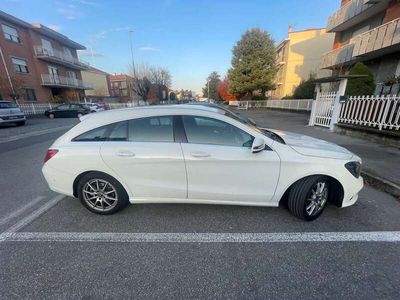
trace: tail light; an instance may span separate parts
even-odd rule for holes
[[[44,159],[44,163],[45,163],[53,157],[58,153],[58,150],[56,149],[48,149],[47,153],[46,154]]]

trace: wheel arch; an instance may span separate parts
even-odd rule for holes
[[[287,198],[290,191],[293,186],[299,181],[309,177],[316,176],[324,176],[328,178],[328,180],[329,188],[334,191],[333,193],[329,193],[328,200],[331,203],[338,207],[341,207],[342,205],[343,200],[344,196],[344,188],[340,181],[334,177],[330,175],[324,174],[314,174],[310,175],[304,176],[298,179],[291,183],[287,189],[285,191],[279,201],[279,205],[286,205],[287,203]]]
[[[98,173],[111,177],[119,183],[121,184],[128,196],[130,195],[129,191],[123,182],[114,176],[108,173],[100,171],[94,170],[91,170],[83,172],[76,177],[73,182],[73,193],[74,197],[78,198],[78,184],[81,178],[86,175],[90,173]]]

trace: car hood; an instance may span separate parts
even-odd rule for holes
[[[6,116],[11,115],[19,115],[23,113],[21,112],[20,108],[6,108],[4,109],[0,109],[0,115]]]
[[[330,142],[323,140],[314,138],[306,135],[289,132],[280,130],[268,129],[282,137],[286,144],[299,153],[303,155],[309,156],[329,158],[340,159],[350,159],[355,155],[349,151],[345,148]]]

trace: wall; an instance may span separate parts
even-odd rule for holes
[[[86,90],[85,93],[88,96],[110,96],[107,78],[107,75],[96,72],[90,71],[82,71],[82,80],[84,81],[92,84],[94,88],[93,90]]]

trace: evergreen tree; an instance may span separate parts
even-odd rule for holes
[[[355,78],[353,79],[349,79],[346,90],[346,95],[352,96],[373,95],[375,90],[374,77],[372,71],[364,64],[359,62],[349,69],[349,75],[366,75],[366,77]]]

